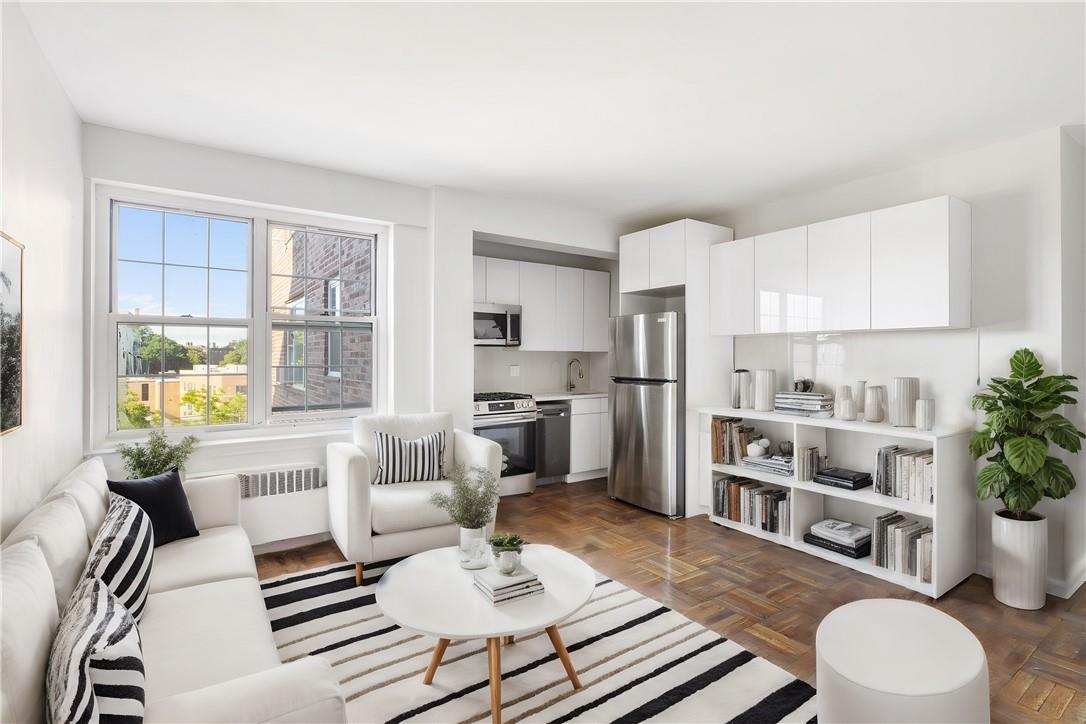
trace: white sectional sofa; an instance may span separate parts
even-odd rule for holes
[[[327,661],[311,656],[284,665],[280,662],[258,580],[251,545],[240,523],[240,487],[236,475],[186,480],[185,488],[200,535],[155,548],[148,601],[139,627],[145,666],[145,722],[344,722],[345,706],[341,689]],[[106,470],[97,457],[78,466],[4,539],[0,559],[2,607],[0,649],[0,721],[37,722],[45,720],[45,673],[48,654],[59,616],[80,575],[107,508]]]

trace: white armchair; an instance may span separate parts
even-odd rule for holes
[[[364,564],[382,561],[458,543],[458,529],[446,512],[432,505],[429,498],[436,491],[447,492],[452,486],[447,480],[397,483],[388,485],[373,485],[378,469],[374,432],[380,431],[409,440],[444,430],[446,442],[444,464],[446,470],[454,463],[485,468],[498,478],[501,468],[501,448],[497,443],[454,428],[452,415],[444,412],[398,416],[366,416],[353,419],[354,443],[332,443],[327,446],[328,501],[331,533],[345,558],[356,565],[356,584],[361,585]]]

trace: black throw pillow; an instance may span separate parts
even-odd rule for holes
[[[151,521],[155,548],[174,541],[199,535],[178,471],[175,469],[170,471],[142,479],[119,481],[107,481],[110,490],[134,502],[145,511]]]

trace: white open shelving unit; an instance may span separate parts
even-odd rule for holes
[[[974,573],[976,508],[974,488],[974,464],[968,450],[969,429],[922,431],[879,423],[802,416],[723,407],[693,407],[699,417],[699,500],[711,510],[713,473],[723,473],[748,478],[790,490],[791,532],[776,534],[711,514],[714,523],[822,558],[933,597],[937,598]],[[796,447],[818,446],[831,465],[873,472],[876,452],[883,445],[896,444],[934,449],[935,481],[934,504],[924,504],[875,493],[870,487],[855,492],[740,466],[713,464],[711,422],[714,417],[742,418],[765,434],[774,444],[784,440],[792,441]],[[905,575],[874,565],[871,558],[855,559],[805,543],[802,537],[812,524],[830,516],[870,526],[876,516],[894,510],[916,518],[930,520],[933,531],[932,583],[922,582],[918,576]]]

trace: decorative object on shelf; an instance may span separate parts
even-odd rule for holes
[[[884,408],[886,401],[886,390],[885,386],[879,385],[874,385],[865,388],[864,420],[868,422],[882,422],[884,419]]]
[[[984,390],[972,396],[972,407],[983,411],[986,416],[983,428],[973,434],[970,440],[970,451],[975,460],[985,456],[989,462],[977,475],[976,490],[979,500],[997,496],[1006,508],[993,512],[992,525],[993,592],[996,599],[1009,606],[1025,609],[1039,609],[1045,605],[1047,561],[1047,518],[1031,510],[1044,497],[1063,499],[1074,489],[1076,482],[1071,470],[1064,462],[1048,454],[1050,442],[1073,454],[1081,452],[1084,435],[1069,419],[1054,411],[1061,406],[1075,404],[1073,393],[1079,391],[1070,375],[1045,376],[1042,364],[1031,350],[1023,348],[1014,352],[1009,361],[1011,370],[1009,378],[993,377]]]
[[[889,423],[895,427],[912,427],[915,423],[915,408],[916,402],[919,397],[919,378],[913,377],[894,377],[891,381],[889,393]]]
[[[917,399],[915,407],[915,422],[917,430],[926,431],[931,431],[934,425],[934,400],[929,398]]]
[[[744,396],[742,392],[744,386],[749,387],[750,381],[750,375],[748,370],[744,369],[736,369],[732,371],[731,386],[731,407],[737,409],[742,409]],[[749,390],[745,397],[749,399]]]
[[[853,383],[852,396],[855,406],[855,412],[857,417],[862,417],[864,413],[866,389],[866,380],[860,380]]]
[[[792,442],[787,440],[781,441],[778,445],[778,451],[780,455],[788,457],[792,457],[794,450],[794,446]]]
[[[116,447],[130,480],[150,477],[175,469],[183,476],[186,463],[197,443],[197,438],[190,435],[184,437],[176,443],[170,443],[164,431],[155,429],[149,433],[145,444],[121,444]]]
[[[751,409],[752,405],[751,373],[746,369],[737,370],[739,394],[739,400],[738,409]]]
[[[814,387],[814,381],[808,378],[795,378],[793,385],[793,392],[806,393],[812,392]]]
[[[767,451],[768,445],[761,445],[762,441],[756,441],[748,444],[746,450],[748,457],[760,457],[765,455]]]
[[[834,417],[841,417],[842,413],[842,403],[846,400],[852,400],[852,388],[848,385],[839,385],[834,400]]]
[[[762,369],[760,370],[755,370],[753,378],[754,394],[754,409],[758,411],[773,411],[774,401],[776,389],[775,370],[771,369]]]
[[[460,526],[459,562],[462,567],[470,570],[484,568],[489,564],[485,528],[493,520],[498,498],[498,484],[496,478],[485,468],[475,467],[469,468],[460,464],[454,464],[450,469],[448,475],[451,485],[451,493],[433,493],[430,499],[434,506],[446,511],[453,522]]]
[[[856,418],[855,402],[850,398],[841,401],[840,406],[840,419],[847,421],[854,421]]]
[[[520,567],[521,555],[523,547],[528,542],[515,533],[496,533],[489,538],[495,566],[499,572],[505,575],[512,575],[518,571]]]
[[[0,436],[21,427],[22,421],[23,334],[22,313],[23,256],[24,246],[11,237],[0,231],[0,363]]]

